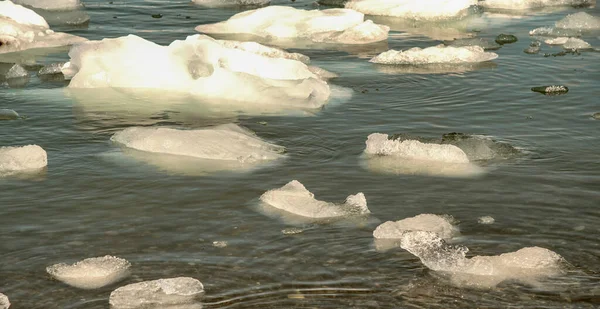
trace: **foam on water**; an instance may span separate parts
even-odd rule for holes
[[[530,35],[547,36],[567,37],[570,36],[579,36],[583,32],[600,30],[600,17],[594,16],[584,12],[577,12],[579,13],[570,14],[555,23],[554,27],[542,27],[534,29],[529,32]]]
[[[546,39],[544,42],[549,45],[561,45],[565,44],[568,40],[570,38],[566,37],[556,37],[558,38]]]
[[[403,51],[390,50],[380,54],[371,59],[370,62],[374,63],[385,64],[412,65],[439,64],[450,64],[475,63],[488,61],[498,58],[497,54],[489,52],[485,52],[483,48],[478,46],[470,46],[460,47],[446,46],[442,44],[440,45],[423,49],[416,47]]]
[[[129,269],[131,265],[127,260],[112,256],[108,256],[84,259],[71,265],[62,263],[53,265],[46,268],[47,272],[56,279],[74,287],[85,289],[93,289],[100,288],[120,281],[130,275]]]
[[[520,10],[532,8],[537,8],[551,6],[582,6],[595,4],[595,0],[485,0],[479,2],[479,6],[486,8],[500,9],[509,10]]]
[[[467,248],[463,246],[449,245],[436,233],[424,231],[411,231],[403,234],[400,243],[401,247],[419,258],[424,265],[430,269],[446,275],[455,285],[482,288],[491,288],[505,281],[514,280],[529,284],[535,284],[541,279],[560,274],[562,270],[561,265],[564,259],[555,252],[539,247],[527,247],[514,252],[506,253],[495,256],[475,256],[471,258],[466,258]]]
[[[453,133],[444,134],[440,142],[442,144],[448,144],[456,146],[465,152],[470,161],[499,160],[511,158],[520,153],[519,150],[507,143],[496,141],[489,137],[480,135],[473,135],[453,132]]]
[[[176,278],[161,279],[141,282],[124,286],[115,290],[110,294],[109,301],[112,308],[119,309],[152,308],[171,308],[170,306],[186,305],[191,305],[195,304],[204,292],[203,284],[197,279],[186,277],[178,277]]]
[[[154,90],[162,89],[169,90],[170,94],[199,99],[215,99],[264,105],[287,106],[297,108],[319,108],[328,101],[331,91],[329,85],[312,72],[305,63],[290,58],[305,58],[263,47],[259,47],[219,41],[203,35],[188,36],[184,41],[176,40],[168,46],[161,46],[133,35],[124,37],[87,42],[73,47],[69,53],[71,60],[64,66],[62,71],[66,78],[72,78],[68,88],[119,88],[119,91]]]
[[[53,11],[55,10],[59,11],[68,10],[73,10],[78,9],[82,7],[82,3],[78,0],[13,0],[14,3],[28,6],[45,10]]]
[[[236,14],[229,19],[219,23],[200,25],[196,27],[196,31],[212,34],[247,34],[252,35],[275,42],[279,40],[289,40],[299,38],[321,43],[352,44],[367,44],[387,40],[389,27],[375,24],[369,20],[364,21],[364,14],[348,9],[302,10],[291,7],[277,6],[269,6]]]
[[[8,309],[10,306],[11,305],[7,296],[1,293],[0,294],[0,309]]]
[[[388,221],[378,226],[373,232],[373,236],[378,239],[400,239],[405,232],[410,231],[427,231],[435,233],[443,239],[449,239],[457,235],[459,232],[458,228],[453,223],[454,219],[450,216],[443,216],[432,214],[421,214],[414,217],[407,218],[397,221]]]
[[[477,5],[477,0],[426,0],[422,1],[402,0],[351,0],[346,3],[345,7],[351,9],[370,15],[392,16],[406,18],[421,20],[435,20],[462,17],[467,16],[469,7]]]
[[[0,147],[0,176],[14,174],[12,173],[23,171],[32,171],[41,169],[47,166],[47,156],[46,151],[37,145],[26,145],[28,146]]]
[[[358,193],[355,195],[349,195],[346,199],[345,203],[337,204],[314,199],[314,194],[309,191],[297,180],[294,180],[280,188],[267,191],[260,198],[261,201],[275,208],[300,216],[310,218],[328,218],[357,215],[369,214],[370,212],[368,208],[366,199],[363,193]]]

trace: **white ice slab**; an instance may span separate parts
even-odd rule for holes
[[[53,265],[46,268],[47,272],[56,279],[74,287],[85,289],[93,289],[100,288],[120,281],[130,275],[129,269],[131,265],[127,260],[112,256],[108,256],[84,259],[71,265],[62,263]]]

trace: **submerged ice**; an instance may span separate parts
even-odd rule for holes
[[[359,193],[347,197],[345,202],[341,204],[331,203],[314,199],[314,194],[309,191],[297,180],[294,180],[280,188],[267,191],[260,198],[261,201],[272,207],[300,216],[310,218],[329,218],[346,216],[361,215],[370,213],[368,208],[366,199],[363,193]]]
[[[28,146],[0,147],[0,176],[22,171],[33,171],[41,169],[47,166],[47,156],[46,151],[37,145],[26,145]]]
[[[318,108],[327,102],[331,93],[329,85],[304,63],[307,58],[257,44],[252,45],[226,41],[219,41],[203,35],[188,36],[184,41],[176,40],[168,46],[161,46],[133,35],[124,37],[87,42],[74,47],[69,51],[70,61],[64,66],[62,71],[66,78],[71,78],[69,88],[114,88],[124,92],[135,94],[144,91],[169,90],[171,96],[177,94],[200,100],[217,100],[231,102],[240,102],[266,105],[287,106],[293,108]]]
[[[366,144],[366,148],[364,152],[368,155],[385,156],[390,156],[414,160],[435,161],[450,163],[470,163],[467,155],[458,147],[451,145],[444,145],[425,143],[415,140],[397,140],[389,139],[387,134],[375,133],[369,135]]]
[[[186,277],[161,279],[130,284],[119,288],[115,290],[110,294],[109,301],[111,308],[120,309],[153,308],[180,308],[176,305],[184,305],[197,303],[198,299],[202,296],[204,289],[202,283],[197,279]]]
[[[387,40],[389,27],[375,24],[369,20],[364,21],[364,14],[348,9],[302,10],[291,7],[277,6],[270,6],[263,8],[239,13],[225,21],[212,24],[198,25],[195,30],[203,33],[214,34],[249,34],[275,43],[279,40],[305,39],[313,42],[324,43],[353,44],[366,44]]]
[[[477,46],[466,46],[462,47],[446,46],[442,44],[437,46],[430,47],[423,49],[416,47],[403,51],[390,50],[380,54],[371,59],[369,62],[383,64],[410,65],[445,64],[451,64],[474,63],[489,61],[498,58],[497,54],[489,52],[485,52],[483,47]]]
[[[435,20],[464,17],[468,14],[468,9],[473,6],[477,5],[477,0],[426,0],[422,1],[402,0],[350,0],[345,5],[346,8],[353,9],[368,15],[376,15],[400,17],[404,18],[420,20]]]
[[[129,269],[131,265],[127,260],[112,256],[108,256],[84,259],[71,265],[62,263],[53,265],[46,268],[47,273],[56,279],[74,287],[85,289],[94,289],[99,288],[121,281],[129,275]]]

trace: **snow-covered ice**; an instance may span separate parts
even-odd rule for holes
[[[443,216],[432,214],[421,214],[414,217],[407,218],[397,221],[388,221],[380,225],[374,230],[373,235],[376,239],[400,239],[405,232],[410,231],[427,231],[435,233],[443,239],[449,239],[457,235],[459,232],[458,228],[454,225],[454,219],[449,216]]]
[[[366,199],[363,193],[358,193],[347,197],[345,202],[341,204],[331,203],[314,199],[314,194],[309,191],[297,180],[293,180],[280,188],[267,191],[260,198],[261,201],[272,207],[300,216],[310,218],[329,218],[369,214],[370,212],[368,208]]]
[[[595,4],[596,0],[484,0],[480,1],[478,5],[484,8],[500,9],[507,10],[521,10],[533,8],[538,8],[550,6],[582,6]]]
[[[14,64],[8,71],[5,75],[4,77],[7,79],[11,79],[27,77],[29,75],[28,74],[27,70],[20,65],[18,64]]]
[[[22,172],[39,170],[47,166],[47,156],[46,151],[37,145],[26,145],[28,146],[0,147],[0,176],[14,174],[12,173],[23,171]]]
[[[600,30],[600,17],[594,16],[584,12],[577,12],[579,13],[570,14],[555,23],[554,27],[542,27],[534,29],[529,32],[530,35],[541,36],[572,37],[580,36],[583,33],[590,31],[596,31]]]
[[[15,52],[35,48],[46,48],[71,45],[80,42],[86,41],[87,39],[64,33],[52,31],[44,18],[33,11],[10,1],[0,1],[0,54],[3,53]]]
[[[201,282],[197,279],[186,277],[178,277],[176,278],[161,279],[130,284],[119,288],[115,290],[110,294],[109,301],[111,308],[118,309],[157,308],[179,308],[178,305],[187,305],[197,303],[204,292],[204,288]]]
[[[514,252],[505,253],[495,256],[475,256],[471,258],[465,257],[469,249],[463,246],[450,245],[436,233],[425,231],[411,231],[403,234],[400,241],[400,246],[420,259],[423,264],[431,270],[440,272],[440,275],[448,276],[452,283],[459,286],[466,286],[474,288],[491,288],[504,281],[513,280],[529,284],[537,284],[539,279],[561,274],[563,259],[560,255],[548,249],[537,247],[526,247]]]
[[[69,10],[73,10],[81,8],[82,4],[80,0],[13,0],[14,3],[21,5],[52,11],[56,10],[60,11]]]
[[[0,294],[0,309],[8,309],[10,306],[11,305],[7,296],[1,293]]]
[[[192,2],[198,5],[208,7],[213,7],[217,8],[222,7],[255,6],[253,7],[260,6],[264,6],[269,4],[272,0],[192,0]]]
[[[477,0],[424,0],[420,1],[406,0],[350,0],[345,5],[346,8],[353,9],[368,15],[378,15],[399,17],[420,20],[435,20],[464,17],[470,13],[468,11],[470,7],[477,5]]]
[[[127,260],[112,256],[107,256],[84,259],[71,265],[62,263],[53,265],[46,268],[47,272],[56,279],[74,287],[85,289],[93,289],[100,288],[120,281],[130,275],[129,269],[131,265]]]
[[[196,26],[197,31],[210,34],[240,34],[253,35],[276,45],[278,41],[305,39],[313,42],[343,44],[367,44],[387,40],[389,27],[375,24],[371,20],[364,20],[364,14],[348,9],[303,10],[284,6],[270,6],[236,14],[226,21]]]
[[[442,44],[441,45],[430,47],[423,49],[416,47],[403,51],[390,50],[380,54],[371,59],[370,62],[382,64],[411,65],[444,64],[475,63],[488,61],[498,58],[497,54],[490,52],[485,52],[483,48],[478,46],[470,46],[460,47],[446,46]]]
[[[317,75],[304,63],[292,58],[306,59],[283,51],[275,52],[267,47],[254,48],[234,42],[218,41],[204,35],[188,36],[185,41],[178,40],[173,42],[168,46],[161,46],[133,35],[124,37],[86,42],[73,47],[69,52],[70,60],[64,67],[62,71],[66,78],[71,78],[69,88],[117,88],[122,92],[130,92],[134,97],[141,91],[169,90],[170,95],[176,94],[201,100],[212,100],[242,102],[260,105],[286,106],[299,109],[320,107],[326,103],[331,93],[329,85]]]

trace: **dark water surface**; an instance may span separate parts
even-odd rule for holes
[[[503,32],[515,34],[520,40],[495,52],[500,56],[491,63],[454,72],[407,72],[392,70],[366,62],[379,50],[294,50],[310,56],[313,64],[341,75],[330,83],[354,90],[351,98],[304,115],[259,115],[228,113],[204,113],[177,106],[168,109],[117,113],[112,107],[86,106],[64,91],[65,82],[41,82],[32,70],[28,85],[12,89],[5,83],[0,85],[0,108],[14,109],[26,119],[0,122],[0,146],[38,144],[48,152],[48,169],[39,176],[0,178],[0,291],[9,297],[14,308],[108,308],[108,294],[120,285],[145,280],[182,276],[198,278],[205,286],[204,308],[594,308],[600,305],[600,122],[590,116],[600,110],[600,52],[543,57],[562,49],[543,44],[541,53],[533,56],[522,51],[532,42],[527,31],[552,24],[572,12],[583,11],[599,16],[599,8],[565,8],[514,16],[483,13],[470,27],[488,40]],[[459,220],[460,243],[470,248],[471,255],[495,255],[537,245],[559,253],[573,267],[564,274],[534,286],[509,281],[491,289],[458,288],[424,267],[416,257],[401,249],[379,252],[374,247],[372,232],[379,223],[414,216],[423,213],[448,214]],[[126,158],[108,139],[114,132],[128,126],[154,124],[193,128],[233,121],[252,130],[262,138],[287,148],[288,158],[277,164],[247,173],[196,175],[166,170]],[[451,131],[487,135],[523,150],[519,157],[487,165],[485,175],[474,178],[453,178],[416,175],[380,175],[362,167],[360,158],[368,134],[376,132],[438,137]],[[134,34],[163,45],[195,33],[195,25],[225,20],[240,9],[206,9],[184,1],[135,1],[84,1],[90,20],[88,27],[56,26],[52,28],[92,39]],[[347,195],[364,191],[372,214],[368,220],[300,225],[304,232],[288,236],[281,231],[294,225],[261,213],[256,205],[261,193],[281,186],[294,178],[303,183],[320,200],[342,202]],[[130,260],[133,275],[122,283],[96,290],[79,290],[52,279],[44,271],[48,265],[110,254]],[[425,47],[442,43],[421,34],[429,29],[390,32],[389,48]],[[530,91],[531,86],[566,84],[570,90],[567,95],[547,96]],[[43,64],[69,60],[66,51],[36,60]],[[294,2],[276,1],[272,4],[314,8],[310,1],[301,0]],[[493,216],[495,223],[487,226],[476,223],[480,216]],[[598,34],[582,38],[600,48]],[[213,246],[214,241],[227,241],[226,247]]]

